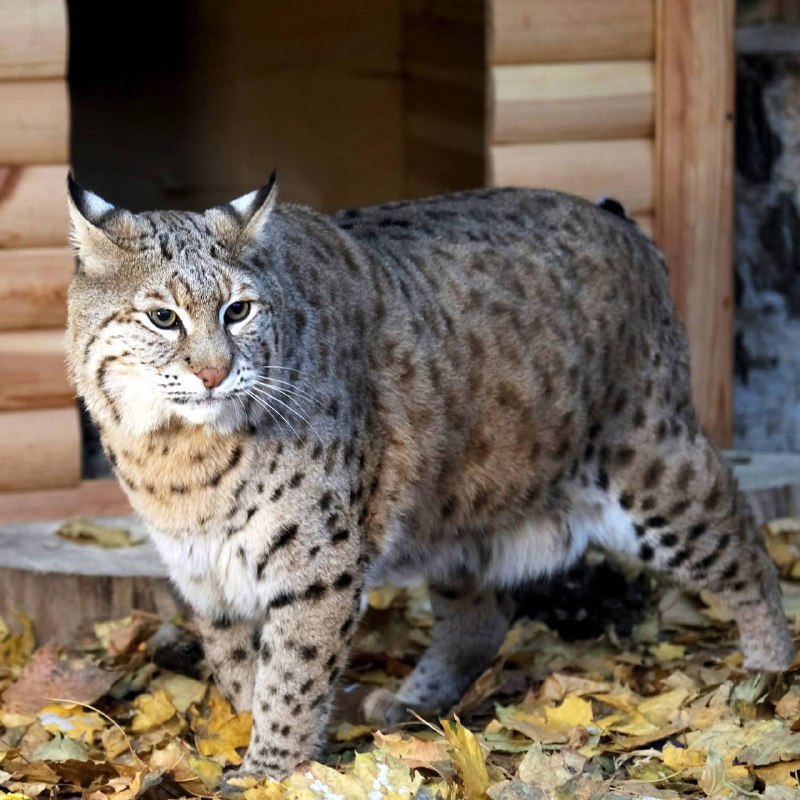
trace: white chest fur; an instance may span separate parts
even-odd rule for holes
[[[256,557],[252,551],[253,543],[243,536],[228,537],[223,533],[209,533],[177,537],[152,531],[151,535],[167,567],[171,578],[183,596],[198,614],[213,617],[226,614],[244,618],[252,618],[256,616],[263,600],[264,584],[257,578],[255,566]]]

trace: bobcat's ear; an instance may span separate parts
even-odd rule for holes
[[[129,211],[117,208],[96,194],[81,187],[70,172],[68,176],[68,203],[71,222],[70,239],[82,269],[95,272],[113,267],[115,261],[135,234],[136,225],[134,217]]]
[[[264,229],[277,200],[278,190],[275,171],[273,171],[267,184],[261,188],[240,197],[225,205],[210,209],[206,213],[206,219],[215,234],[230,246],[242,246],[256,240]]]

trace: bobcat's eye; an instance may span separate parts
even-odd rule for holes
[[[225,322],[230,324],[244,320],[250,314],[251,308],[250,302],[246,301],[236,301],[227,306],[224,315]]]
[[[180,326],[180,320],[176,312],[170,309],[165,308],[161,308],[156,310],[147,312],[148,317],[156,327],[163,329],[172,329]]]

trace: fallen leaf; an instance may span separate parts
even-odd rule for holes
[[[192,720],[192,727],[196,734],[197,749],[203,756],[221,756],[227,764],[237,765],[241,763],[241,756],[237,753],[237,749],[244,748],[249,744],[252,724],[252,716],[249,712],[234,713],[229,703],[216,692],[211,695],[208,717],[195,714]]]
[[[60,762],[72,759],[80,761],[88,760],[88,753],[85,745],[79,741],[65,737],[61,733],[56,733],[52,740],[37,747],[33,754],[34,759],[43,761]]]
[[[448,744],[444,739],[428,740],[416,737],[406,733],[395,733],[385,734],[377,730],[373,735],[374,741],[378,748],[384,750],[413,769],[425,768],[430,769],[435,769],[434,764],[445,760],[448,756]]]
[[[158,689],[154,693],[139,695],[134,701],[134,707],[137,711],[130,728],[136,733],[142,733],[163,725],[174,717],[177,710],[164,690]]]
[[[559,754],[549,755],[544,753],[539,742],[533,744],[526,754],[519,766],[518,772],[519,778],[527,784],[544,790],[549,795],[572,779],[573,773],[565,766],[563,757]]]
[[[53,700],[63,699],[77,703],[92,704],[107,692],[118,677],[115,673],[104,669],[89,659],[81,657],[52,645],[46,645],[36,651],[27,664],[19,678],[4,694],[4,702],[7,710],[19,713],[34,713]]]
[[[160,675],[151,681],[151,689],[165,691],[177,711],[184,714],[193,705],[201,703],[205,696],[208,689],[208,683],[169,671],[162,671]]]
[[[561,730],[570,730],[578,726],[587,727],[592,723],[593,717],[592,706],[590,702],[583,699],[576,694],[569,694],[559,706],[546,709],[546,717],[548,725]]]
[[[145,540],[141,538],[134,540],[129,530],[119,527],[101,525],[83,518],[79,518],[64,523],[54,532],[59,537],[82,544],[93,544],[108,548],[128,547],[140,544]]]
[[[457,717],[454,722],[446,721],[442,723],[446,739],[450,745],[454,764],[462,781],[467,800],[481,800],[490,783],[483,752],[474,734],[462,725]]]

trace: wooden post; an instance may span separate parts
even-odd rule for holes
[[[657,47],[657,89],[655,234],[669,267],[673,297],[686,326],[690,342],[694,399],[702,424],[718,445],[729,445],[732,432],[733,339],[732,327],[733,299],[733,87],[734,65],[734,0],[658,0]]]

